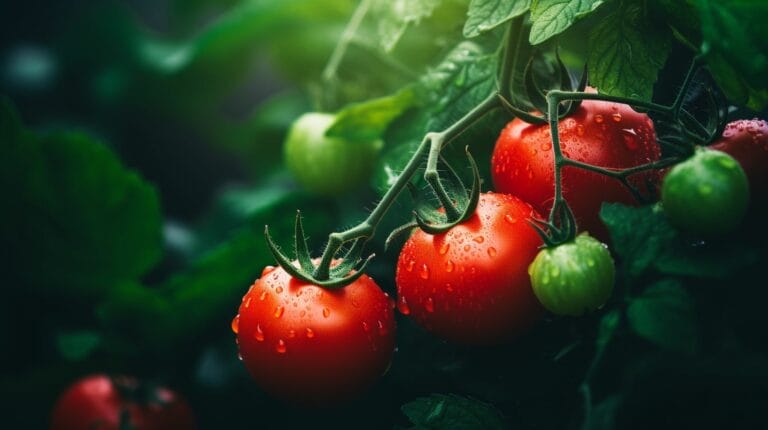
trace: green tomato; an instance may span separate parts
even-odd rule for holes
[[[662,187],[662,205],[671,224],[683,231],[706,237],[719,236],[732,230],[739,224],[747,209],[749,201],[749,185],[744,171],[733,157],[721,151],[699,148],[691,158],[678,164],[666,175]]]
[[[284,148],[285,160],[289,170],[304,189],[316,195],[331,196],[346,192],[367,182],[378,154],[383,144],[381,140],[365,142],[351,141],[326,135],[327,130],[332,126],[336,118],[334,114],[311,112],[301,116],[293,123],[287,137]]]
[[[535,295],[546,309],[557,315],[579,316],[603,306],[610,296],[613,290],[615,270],[613,259],[605,245],[584,232],[572,241],[551,248],[541,249],[528,270]]]

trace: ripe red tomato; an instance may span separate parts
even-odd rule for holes
[[[400,253],[396,273],[398,292],[398,307],[401,313],[411,316],[418,324],[442,338],[465,344],[499,344],[525,332],[544,312],[533,292],[527,270],[543,241],[525,220],[539,216],[530,205],[511,195],[487,193],[481,195],[476,212],[470,219],[442,234],[434,235],[418,230],[408,239]]]
[[[637,112],[627,105],[609,102],[585,100],[573,114],[560,121],[558,127],[562,152],[566,156],[575,160],[606,168],[626,168],[658,160],[660,152],[652,122],[648,116]],[[554,198],[554,170],[550,128],[548,124],[541,125],[529,124],[517,118],[507,125],[498,138],[491,161],[492,179],[497,191],[515,195],[530,203],[541,213],[548,214]],[[632,194],[618,181],[600,174],[568,166],[562,169],[563,194],[575,215],[580,231],[587,231],[599,239],[607,240],[607,230],[598,217],[602,202],[620,202],[626,204],[636,204]],[[658,173],[653,171],[632,175],[630,181],[644,191],[646,179],[658,183]]]
[[[157,387],[148,392],[144,391],[135,379],[124,377],[110,377],[102,373],[82,378],[69,387],[56,402],[53,411],[51,425],[51,430],[80,430],[84,429],[117,430],[126,424],[137,430],[154,430],[171,429],[188,430],[197,428],[193,414],[187,403],[171,390],[163,387]],[[123,414],[128,421],[120,423]]]
[[[292,278],[284,269],[267,267],[243,298],[238,314],[232,322],[232,329],[236,333],[241,357],[247,369],[262,388],[272,395],[293,403],[312,406],[332,405],[351,398],[364,390],[387,371],[394,349],[395,323],[392,302],[370,277],[363,275],[353,283],[341,289],[329,290]]]
[[[727,125],[721,138],[713,143],[710,148],[722,151],[730,155],[737,160],[747,175],[750,187],[752,205],[763,207],[768,206],[768,122],[756,118],[749,120],[739,120],[731,122]]]

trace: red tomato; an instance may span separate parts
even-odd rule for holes
[[[292,278],[284,269],[267,267],[243,298],[238,314],[232,322],[232,329],[236,333],[241,357],[246,367],[258,384],[268,393],[293,403],[314,406],[332,405],[351,398],[363,391],[387,371],[394,350],[395,322],[392,302],[371,278],[365,275],[343,289],[329,290]]]
[[[539,216],[530,205],[511,195],[487,193],[481,195],[476,212],[470,219],[442,234],[432,235],[418,229],[407,241],[400,253],[396,273],[398,292],[398,307],[401,313],[411,316],[418,324],[442,338],[464,344],[495,344],[502,343],[524,332],[538,320],[544,311],[533,293],[527,269],[543,241],[525,220]]]
[[[713,143],[710,147],[727,153],[736,159],[741,165],[747,176],[750,187],[750,193],[753,205],[764,207],[768,204],[768,122],[756,118],[749,120],[739,120],[729,123],[726,127],[721,138]]]
[[[122,414],[127,413],[128,423],[135,430],[154,430],[171,429],[188,430],[197,428],[193,414],[188,404],[175,393],[167,388],[159,387],[148,393],[141,390],[136,379],[121,377],[112,378],[103,374],[97,374],[80,379],[68,388],[58,400],[53,409],[51,430],[116,430],[120,428]],[[143,395],[143,399],[137,397]]]
[[[606,168],[626,168],[658,160],[660,152],[652,122],[648,116],[637,112],[627,105],[609,102],[585,100],[572,115],[560,121],[558,128],[562,152],[566,156],[575,160]],[[554,196],[554,170],[550,128],[548,124],[533,125],[516,118],[505,127],[497,141],[491,161],[492,178],[497,191],[515,195],[530,203],[543,214],[549,214]],[[563,196],[568,202],[576,218],[580,231],[588,231],[597,238],[607,240],[607,230],[598,217],[602,202],[636,203],[631,193],[618,181],[600,174],[569,166],[562,169]],[[643,191],[646,179],[658,183],[658,172],[652,171],[631,176],[631,182]]]

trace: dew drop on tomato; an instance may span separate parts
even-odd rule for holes
[[[434,303],[432,298],[430,297],[429,297],[425,300],[424,305],[424,306],[427,312],[432,313],[434,312]]]
[[[239,328],[239,319],[240,317],[238,313],[232,320],[231,325],[231,329],[234,334],[238,334]]]
[[[448,272],[448,273],[453,272],[455,265],[452,260],[448,260],[445,264],[445,271]]]
[[[284,307],[282,306],[277,306],[274,312],[274,317],[277,318],[281,318],[284,312]]]
[[[430,275],[428,266],[425,264],[422,265],[422,266],[419,274],[420,278],[425,280],[429,279]]]
[[[330,315],[330,309],[324,307],[322,311],[323,317],[328,318]]]
[[[285,341],[281,339],[279,339],[277,343],[275,348],[278,353],[282,354],[286,353],[287,349],[287,347]]]
[[[306,328],[305,333],[306,337],[311,339],[315,337],[315,335],[314,331],[310,328]]]
[[[264,333],[260,325],[261,324],[257,324],[256,329],[254,332],[254,337],[258,342],[262,342],[265,338]]]
[[[412,312],[411,311],[404,296],[400,296],[397,305],[398,310],[404,315],[408,315]]]

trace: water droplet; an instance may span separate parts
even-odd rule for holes
[[[713,191],[711,186],[709,185],[703,184],[698,187],[698,189],[699,193],[704,196],[711,194],[712,192]]]
[[[277,286],[275,290],[277,294],[279,294],[283,292],[283,288],[281,286]]]
[[[611,116],[612,120],[617,123],[622,121],[622,115],[619,113],[613,113]]]
[[[506,214],[504,218],[507,223],[513,224],[517,223],[517,219],[514,217],[508,214]]]
[[[424,264],[422,266],[419,274],[420,278],[425,280],[429,279],[429,275],[430,276],[428,265]]]
[[[277,306],[275,309],[274,313],[274,317],[277,318],[281,318],[284,312],[284,307],[282,306]]]
[[[600,114],[598,114],[594,116],[594,121],[599,124],[603,123],[604,121],[604,117]]]
[[[398,310],[404,315],[409,315],[411,312],[406,300],[404,296],[400,296],[397,306]]]
[[[553,266],[551,273],[552,277],[558,277],[560,272],[560,270],[556,265],[554,268]]]
[[[386,328],[381,320],[378,320],[377,323],[378,332],[380,336],[383,336],[387,334],[388,332],[387,328]]]
[[[263,277],[267,275],[272,272],[275,268],[274,266],[269,266],[269,265],[265,267],[262,272],[261,275]]]
[[[455,265],[451,260],[447,260],[445,264],[445,271],[449,273],[452,272],[453,272]]]
[[[469,252],[471,248],[471,246],[469,245],[464,245],[464,247],[463,248],[465,252]]]
[[[367,333],[368,332],[370,331],[370,328],[367,322],[363,321],[362,324],[363,331]]]
[[[450,283],[446,283],[445,288],[446,286],[446,291],[449,292],[453,292],[453,288],[451,284]]]
[[[497,250],[493,247],[489,247],[487,250],[488,255],[492,258],[496,256],[497,254]]]
[[[256,329],[254,333],[254,337],[258,342],[262,342],[265,338],[264,333],[260,325],[261,324],[257,324]]]
[[[259,299],[260,301],[264,301],[267,296],[267,291],[262,291],[262,292],[259,297]]]
[[[296,335],[295,330],[291,330],[293,329],[289,330],[288,334],[288,338],[295,338]]]
[[[444,255],[448,252],[450,248],[450,244],[446,242],[445,242],[440,246],[439,250],[439,254],[442,255]]]
[[[430,297],[426,299],[424,303],[424,306],[427,312],[431,313],[434,312],[434,303],[432,298]]]
[[[594,267],[596,263],[595,260],[591,259],[590,259],[587,261],[587,265],[590,267]]]
[[[415,262],[414,260],[410,260],[407,264],[406,266],[406,270],[411,273],[415,264]]]
[[[278,353],[282,354],[286,353],[287,349],[287,347],[285,341],[281,339],[279,339],[277,343],[275,348]]]
[[[579,136],[583,136],[585,133],[585,129],[583,125],[579,124],[576,128],[576,131]]]
[[[315,334],[313,330],[310,328],[306,328],[305,333],[305,334],[307,338],[314,338]]]
[[[243,355],[242,357],[241,353],[238,352],[237,357],[239,361],[243,361]]]
[[[544,151],[549,151],[552,147],[551,143],[547,141],[541,145],[541,150]]]
[[[249,307],[251,303],[252,297],[249,296],[246,300],[244,304],[244,306],[246,309],[249,308]]]
[[[330,315],[330,310],[326,307],[327,308],[323,308],[322,313],[323,317],[328,318]]]
[[[479,244],[483,243],[484,241],[484,237],[482,236],[478,236],[474,238],[473,237],[473,241]]]
[[[231,323],[231,327],[232,331],[234,334],[238,334],[239,328],[239,319],[240,317],[238,313],[232,320]]]
[[[304,317],[306,314],[306,310],[302,310],[300,313],[300,317]]]

